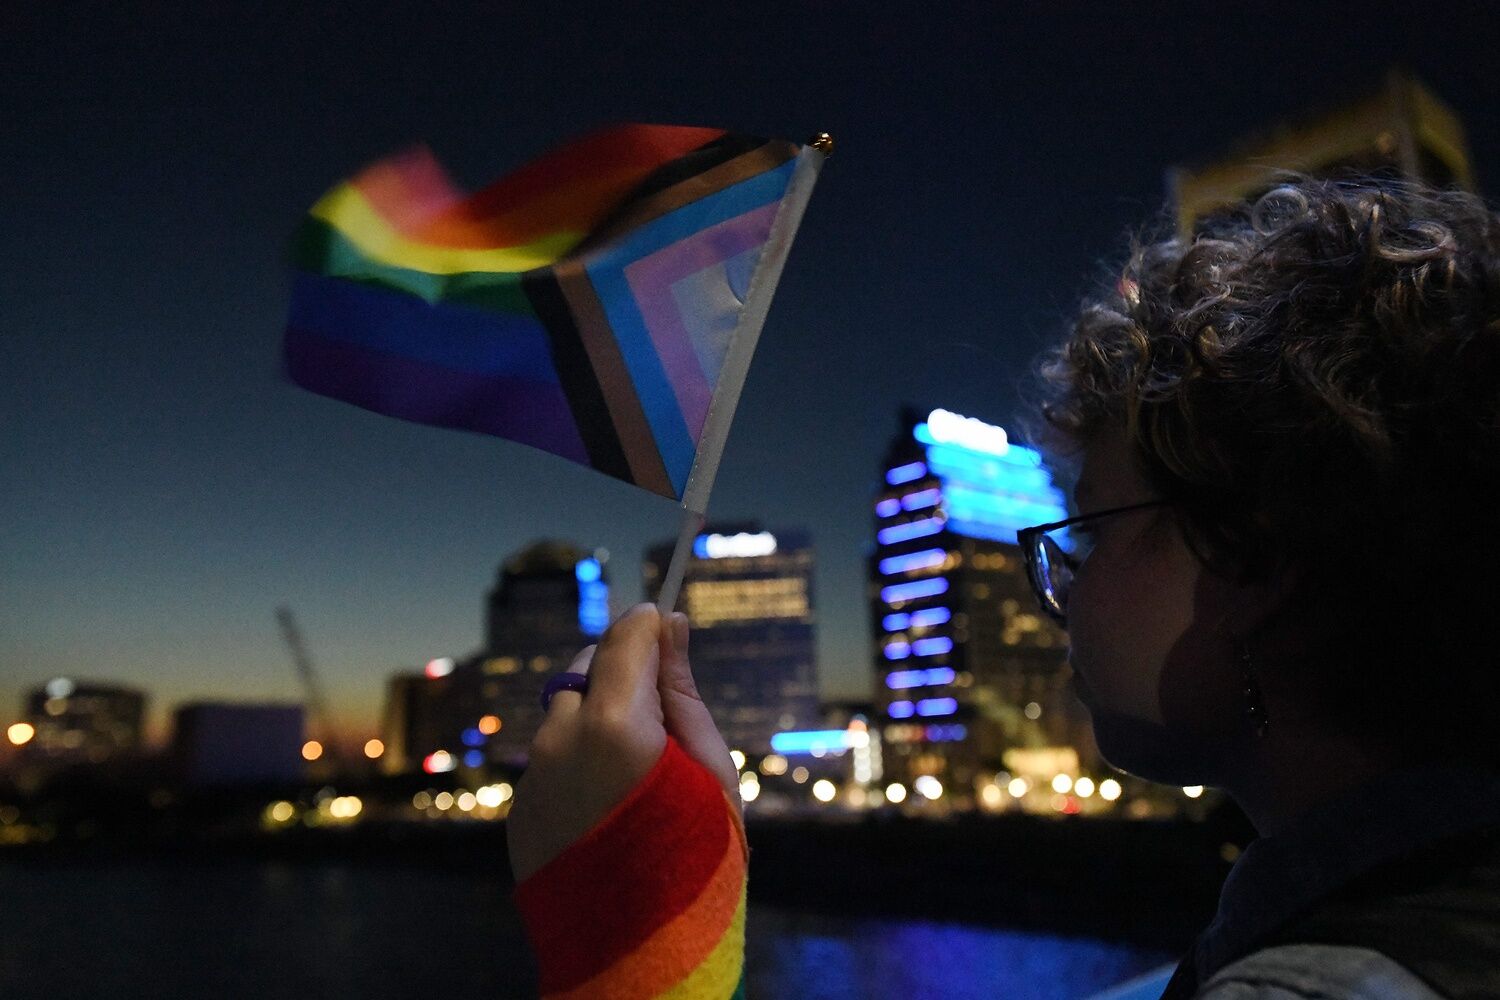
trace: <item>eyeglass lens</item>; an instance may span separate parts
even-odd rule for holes
[[[1072,567],[1082,561],[1091,546],[1086,533],[1069,531],[1065,528],[1037,536],[1034,557],[1036,563],[1040,596],[1045,606],[1058,617],[1065,616],[1074,575]]]

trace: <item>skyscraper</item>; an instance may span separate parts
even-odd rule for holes
[[[477,671],[471,669],[455,676],[456,666],[451,658],[437,658],[429,662],[432,675],[426,669],[399,673],[388,678],[380,734],[384,750],[379,762],[382,773],[399,774],[422,770],[430,755],[442,750],[452,755],[459,749],[465,719],[477,712],[476,698],[456,689],[463,687],[472,692],[477,685]],[[469,712],[463,710],[469,702]]]
[[[813,728],[819,719],[815,642],[815,615],[812,587],[814,552],[804,531],[767,531],[754,523],[708,525],[698,537],[684,576],[679,607],[687,614],[692,629],[691,656],[695,682],[728,745],[751,755],[769,752],[771,735],[781,730]],[[656,600],[674,548],[667,543],[651,548],[643,565],[647,597]]]
[[[481,676],[479,696],[488,713],[502,720],[502,728],[487,737],[489,758],[521,764],[543,716],[539,694],[550,675],[565,669],[580,650],[597,639],[611,621],[605,567],[609,555],[602,549],[588,552],[566,542],[546,541],[535,544],[506,560],[487,602],[486,646],[476,665]]]
[[[459,658],[444,656],[429,660],[419,670],[397,674],[388,683],[381,735],[386,747],[382,768],[387,774],[421,769],[436,772],[495,763],[522,768],[542,717],[540,693],[549,675],[566,668],[576,653],[599,637],[610,621],[605,550],[587,552],[567,542],[540,541],[504,560],[486,602],[485,643],[478,652]]]
[[[68,678],[56,678],[26,694],[23,717],[34,727],[35,733],[28,752],[61,763],[97,763],[138,752],[141,748],[145,695],[140,691],[117,685],[79,682]]]
[[[387,749],[382,768],[389,774],[419,769],[434,772],[496,764],[522,766],[541,720],[541,687],[609,626],[609,586],[604,578],[605,550],[589,553],[561,541],[539,541],[503,561],[486,604],[483,648],[465,658],[436,657],[416,672],[400,673],[389,680],[382,734]]]
[[[1066,518],[1064,498],[1033,449],[1011,443],[1001,428],[938,408],[923,416],[908,407],[887,455],[874,503],[875,544],[869,560],[877,714],[883,737],[883,762],[888,778],[910,782],[925,775],[936,777],[957,806],[968,807],[978,788],[1012,763],[1027,759],[1026,751],[1073,750],[1090,762],[1094,755],[1086,712],[1065,687],[1066,635],[1037,609],[1015,538],[1018,527]]]

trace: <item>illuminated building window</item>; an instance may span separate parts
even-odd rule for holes
[[[693,580],[684,587],[683,602],[690,619],[697,627],[733,622],[779,619],[802,620],[811,612],[805,577],[781,577],[765,579]]]
[[[579,561],[575,567],[575,576],[578,582],[578,618],[580,630],[586,635],[595,636],[602,634],[609,624],[608,587],[602,580],[602,566],[597,559],[590,557]]]
[[[886,475],[887,481],[891,486],[919,479],[927,474],[927,466],[921,462],[914,462],[888,470]]]
[[[757,533],[741,532],[734,535],[725,535],[713,533],[698,536],[694,543],[694,555],[701,559],[748,558],[768,556],[777,552],[777,539],[769,532],[762,531]]]
[[[549,657],[542,655],[532,656],[529,662],[529,667],[532,672],[545,672],[551,669],[552,662]]]
[[[951,715],[957,711],[958,704],[955,698],[923,699],[916,704],[916,714],[923,716],[934,716]]]
[[[916,640],[911,646],[911,652],[918,656],[925,656],[940,655],[951,651],[953,647],[952,639],[945,637],[933,637]]]
[[[892,702],[887,713],[893,718],[909,718],[915,713],[915,707],[911,701],[907,700]]]
[[[894,498],[888,498],[878,501],[875,509],[878,516],[883,517],[890,517],[900,512],[902,508],[902,500]]]
[[[930,488],[905,495],[900,499],[899,506],[909,511],[936,506],[941,502],[942,496],[941,490],[937,488]]]
[[[484,663],[482,672],[492,675],[512,674],[520,670],[520,662],[516,657],[510,656],[488,658]]]
[[[919,610],[910,614],[910,627],[927,627],[948,622],[951,616],[950,609],[940,607]]]
[[[1066,517],[1065,502],[1036,450],[1010,443],[1003,428],[944,410],[933,410],[926,422],[916,424],[912,432],[915,441],[925,446],[927,473],[941,480],[941,506],[948,515],[947,530],[962,536],[1015,544],[1017,528],[1030,524]],[[1006,556],[984,558],[982,568],[1001,569],[1009,564]]]
[[[1005,570],[1011,565],[1005,553],[976,553],[973,559],[973,564],[977,569]]]
[[[881,529],[876,536],[880,544],[893,544],[915,538],[937,534],[944,530],[944,520],[933,517],[894,525]]]
[[[945,593],[948,589],[948,581],[941,578],[897,584],[883,588],[881,592],[882,600],[889,604]]]
[[[955,672],[950,666],[925,669],[898,671],[887,676],[886,682],[889,689],[898,689],[947,684],[953,682],[956,676]]]
[[[933,569],[944,568],[949,554],[940,549],[928,549],[882,559],[879,564],[880,572],[884,575],[892,575]]]

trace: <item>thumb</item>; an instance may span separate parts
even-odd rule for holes
[[[725,743],[698,691],[692,675],[688,655],[689,629],[687,615],[679,612],[671,614],[663,627],[658,686],[666,728],[691,756],[708,768],[718,778],[733,802],[740,804],[738,774]]]

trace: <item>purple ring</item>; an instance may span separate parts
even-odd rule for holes
[[[557,674],[550,678],[544,686],[541,697],[541,703],[544,713],[549,709],[551,699],[558,692],[564,690],[578,691],[582,696],[587,691],[589,679],[587,675],[571,671]]]

